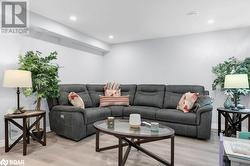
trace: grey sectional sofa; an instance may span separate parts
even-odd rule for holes
[[[49,113],[50,127],[52,131],[61,136],[77,141],[81,140],[83,138],[95,133],[95,129],[93,127],[93,123],[97,121],[106,119],[108,116],[112,116],[122,118],[127,118],[132,113],[139,113],[143,119],[150,121],[157,121],[174,129],[177,135],[180,135],[194,137],[201,139],[209,139],[210,137],[212,110],[213,109],[210,97],[203,97],[202,101],[197,101],[201,104],[197,104],[194,111],[190,113],[184,113],[176,109],[177,104],[184,93],[189,92],[197,92],[200,94],[205,95],[209,93],[205,90],[203,86],[191,85],[151,85],[147,84],[137,85],[133,84],[125,85],[121,85],[121,91],[122,95],[129,95],[130,102],[130,106],[121,106],[99,107],[99,95],[104,95],[103,84],[68,84],[66,85],[60,85],[60,98],[47,99],[50,111]],[[86,109],[77,108],[70,105],[67,98],[68,93],[73,91],[77,93],[84,99]]]

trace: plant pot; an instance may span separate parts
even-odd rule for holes
[[[36,138],[40,139],[41,140],[43,136],[44,132],[42,128],[38,129],[40,130],[34,129],[33,128],[32,132]]]

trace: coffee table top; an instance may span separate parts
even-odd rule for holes
[[[159,130],[160,131],[156,132],[151,131],[149,126],[141,126],[139,127],[141,128],[137,129],[130,128],[129,122],[128,120],[120,119],[115,119],[114,126],[114,128],[108,128],[107,124],[107,120],[99,121],[95,123],[94,122],[94,127],[98,130],[105,133],[119,137],[136,138],[142,138],[140,139],[147,138],[169,138],[173,136],[175,132],[174,130],[169,127],[160,124],[159,126]]]

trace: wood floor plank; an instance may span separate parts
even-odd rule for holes
[[[47,146],[45,147],[38,144],[32,141],[30,145],[28,145],[27,156],[22,156],[22,144],[21,142],[8,153],[4,153],[4,148],[0,148],[0,159],[24,159],[25,166],[62,166],[66,165],[71,166],[117,166],[118,154],[117,149],[101,152],[95,152],[95,135],[89,137],[77,142],[72,141],[58,136],[53,133],[49,133],[47,136]],[[219,152],[219,140],[216,132],[212,132],[212,136],[210,140],[207,141],[184,137],[176,136],[175,143],[175,166],[217,166],[219,161],[218,150]],[[142,153],[132,148],[125,166],[161,166],[160,163]],[[170,159],[170,140],[163,140],[161,141],[144,144],[142,146],[168,160]],[[100,137],[100,146],[105,146],[117,144],[117,139],[111,136],[101,134]]]

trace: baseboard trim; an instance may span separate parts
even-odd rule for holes
[[[4,147],[5,145],[5,139],[1,139],[0,142],[0,147]],[[49,126],[47,127],[46,128],[46,132],[50,132],[51,131]],[[11,139],[16,140],[19,136],[18,134],[17,136],[15,136]]]

